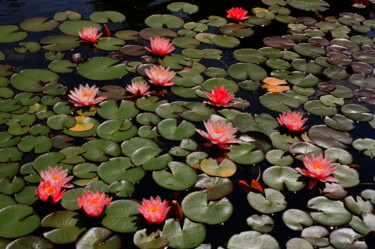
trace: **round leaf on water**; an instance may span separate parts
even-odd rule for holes
[[[102,50],[109,51],[116,51],[120,49],[125,43],[125,41],[121,39],[112,37],[102,37],[104,38],[100,38],[98,42],[94,44],[95,46],[96,47]]]
[[[133,242],[138,248],[145,249],[162,249],[168,247],[169,242],[165,236],[160,236],[159,231],[160,230],[152,231],[150,232],[145,229],[141,229],[143,230],[138,230],[134,235]]]
[[[151,27],[156,28],[162,28],[164,25],[169,28],[179,28],[183,26],[184,24],[184,20],[177,16],[170,15],[166,14],[163,15],[159,14],[155,14],[150,16],[145,19],[145,24]]]
[[[345,116],[338,114],[335,115],[331,117],[325,117],[324,122],[327,126],[338,131],[350,131],[354,129],[355,129],[354,121],[345,117]]]
[[[355,104],[347,104],[341,107],[341,112],[348,118],[358,121],[367,121],[371,120],[373,116],[370,110],[367,108],[363,106]]]
[[[28,237],[23,237],[15,240],[10,243],[5,247],[8,249],[12,249],[27,248],[31,248],[51,249],[55,248],[53,244],[48,240],[44,238],[33,236],[26,236]]]
[[[296,158],[301,159],[305,156],[312,153],[312,154],[317,155],[317,154],[322,152],[322,149],[311,143],[305,142],[296,142],[298,143],[293,143],[289,148],[289,152],[292,154],[301,154],[298,156],[296,156]]]
[[[73,169],[73,173],[76,177],[80,178],[89,179],[95,177],[97,174],[97,170],[98,166],[96,164],[90,163],[80,163],[82,164],[77,164]]]
[[[17,32],[19,29],[17,25],[0,25],[0,43],[7,43],[16,42],[24,39],[28,36],[27,32],[21,31]]]
[[[120,61],[107,57],[93,57],[95,58],[90,58],[86,61],[80,64],[77,70],[78,74],[88,79],[93,80],[109,80],[118,79],[126,75],[127,75],[128,71],[126,69],[125,64],[121,63],[119,64],[115,64]]]
[[[353,141],[349,133],[334,130],[324,125],[317,125],[312,127],[308,130],[308,135],[311,140],[316,144],[324,148],[333,148],[331,147],[344,149]]]
[[[317,212],[310,212],[311,217],[318,223],[323,225],[330,226],[339,226],[347,224],[352,218],[352,214],[346,210],[342,202],[340,201],[336,201],[330,200],[323,196],[319,196],[309,200],[307,207],[314,209],[319,211]]]
[[[98,169],[98,174],[103,181],[109,184],[121,180],[126,180],[134,183],[142,179],[145,174],[144,170],[140,167],[133,167],[129,158],[125,157],[114,157],[108,161],[101,164]]]
[[[227,154],[230,159],[237,163],[247,165],[255,164],[260,162],[263,161],[264,157],[264,153],[262,151],[258,150],[253,151],[256,147],[256,146],[250,143],[242,143],[238,145],[231,145],[230,150],[231,151]]]
[[[368,247],[365,241],[357,241],[363,236],[355,232],[350,228],[341,228],[336,230],[335,230],[331,233],[329,238],[331,243],[335,248],[346,249],[367,249]]]
[[[138,218],[135,216],[139,214],[139,212],[137,207],[138,203],[131,200],[119,200],[111,202],[110,206],[106,209],[105,216],[101,222],[103,226],[113,231],[117,232],[126,233],[130,233],[134,232],[138,230]]]
[[[83,16],[79,13],[74,11],[67,11],[63,12],[59,12],[55,13],[54,18],[55,20],[59,21],[63,21],[67,19],[72,20],[77,20],[81,18]]]
[[[76,210],[80,209],[77,202],[78,195],[83,195],[83,192],[87,191],[89,189],[85,188],[74,188],[65,192],[61,200],[61,206],[68,210]]]
[[[276,249],[280,249],[278,242],[271,236],[267,234],[262,234],[258,232],[254,231],[245,231],[247,232],[242,232],[239,234],[234,235],[229,239],[227,247],[229,249],[255,249],[259,248]]]
[[[358,138],[360,139],[356,139],[353,143],[352,146],[356,149],[363,152],[366,156],[373,157],[375,156],[375,140],[368,138]]]
[[[208,195],[207,198],[209,200],[217,200],[222,198],[230,194],[233,190],[233,185],[231,181],[228,178],[214,177],[207,176],[206,174],[202,174],[198,176],[198,179],[194,187],[197,188],[206,189]]]
[[[247,223],[247,225],[251,227],[254,230],[263,233],[268,233],[272,231],[274,227],[274,220],[270,217],[266,215],[253,215],[246,219]]]
[[[219,88],[223,85],[224,89],[228,90],[228,92],[236,93],[238,90],[239,89],[238,84],[233,81],[222,78],[213,78],[206,80],[202,85],[204,90],[210,92],[214,89],[215,85],[218,89]]]
[[[324,151],[324,155],[325,157],[329,156],[330,160],[333,162],[337,161],[337,160],[342,164],[348,165],[353,163],[353,158],[351,154],[345,150],[344,149],[334,148],[330,148]]]
[[[330,245],[328,238],[325,237],[329,235],[329,234],[328,230],[325,228],[321,226],[311,226],[304,229],[301,234],[301,237],[305,239],[310,242],[313,246],[324,247]]]
[[[312,45],[308,43],[300,43],[294,46],[294,50],[301,55],[309,57],[313,57],[313,58],[321,56],[326,54],[326,52],[324,48]],[[297,1],[306,1],[308,0],[295,0]],[[321,0],[316,0],[318,1],[320,1]]]
[[[153,178],[156,183],[163,188],[175,191],[181,191],[189,188],[195,184],[197,180],[197,174],[195,170],[191,167],[183,163],[177,162],[169,162],[168,165],[169,172],[166,170],[154,171],[152,175]]]
[[[328,3],[323,0],[287,0],[287,3],[293,7],[299,9],[309,11],[323,11],[327,10],[330,6],[329,3]]]
[[[10,80],[12,86],[18,90],[22,91],[31,92],[38,92],[42,91],[43,87],[40,83],[43,82],[47,83],[52,82],[56,82],[59,78],[59,76],[55,73],[47,70],[39,69],[25,69],[20,72],[13,75]]]
[[[272,166],[274,167],[267,168],[263,173],[262,178],[265,184],[274,189],[280,190],[284,190],[284,184],[289,191],[298,191],[304,188],[305,185],[303,181],[299,181],[301,176],[297,171],[292,168],[283,166]]]
[[[53,142],[52,141],[49,137],[45,136],[31,136],[31,135],[23,138],[21,142],[17,145],[19,149],[23,152],[29,152],[33,150],[34,150],[34,153],[40,154],[49,151],[52,147]]]
[[[150,38],[154,38],[158,36],[174,38],[178,37],[178,34],[174,31],[169,29],[161,28],[157,28],[153,27],[155,28],[148,28],[142,29],[139,33],[139,34],[143,39],[150,40]]]
[[[7,147],[9,148],[4,148],[0,149],[0,162],[13,162],[17,161],[21,159],[23,155],[24,154],[15,147]]]
[[[245,48],[243,49],[241,49],[235,50],[233,54],[236,59],[242,62],[253,63],[262,63],[266,61],[267,59],[263,53],[255,49]]]
[[[328,68],[323,71],[324,75],[332,79],[341,80],[343,80],[349,77],[349,75],[345,69],[341,69],[341,68],[336,67],[334,68]]]
[[[73,71],[77,65],[76,64],[71,62],[68,60],[54,60],[56,61],[52,61],[48,66],[48,69],[57,73],[69,73],[73,72]]]
[[[82,232],[86,230],[86,226],[82,222],[78,213],[66,210],[64,211],[59,211],[48,215],[42,220],[41,225],[43,227],[51,227],[56,229],[54,229],[43,233],[44,237],[50,240],[51,242],[61,244],[65,244],[74,242]]]
[[[266,160],[270,163],[274,165],[285,166],[287,166],[293,163],[293,157],[289,155],[285,156],[283,156],[285,152],[285,151],[277,149],[275,149],[268,151],[266,154]]]
[[[365,201],[359,196],[356,197],[357,201],[352,197],[354,196],[349,196],[344,199],[345,206],[351,211],[355,214],[358,215],[369,213],[372,213],[374,208],[370,201]]]
[[[263,79],[263,78],[267,76],[267,72],[261,67],[257,65],[249,63],[238,63],[231,65],[228,70],[229,75],[234,78],[240,80],[245,80],[249,78],[250,79],[254,81],[258,81]]]
[[[97,133],[100,138],[108,139],[117,142],[124,141],[136,135],[137,131],[137,129],[135,125],[134,127],[130,121],[122,120],[111,119],[104,122],[99,125],[97,129]]]
[[[15,47],[14,50],[18,53],[28,53],[26,52],[33,53],[39,51],[41,47],[38,42],[20,42],[19,45],[21,47]]]
[[[195,126],[191,123],[187,121],[182,121],[177,127],[177,120],[175,119],[165,119],[159,123],[157,127],[158,129],[159,134],[166,139],[176,141],[180,141],[184,138],[189,138],[195,134]]]
[[[118,23],[125,21],[125,17],[122,13],[115,11],[99,11],[92,13],[90,16],[90,20],[91,20],[98,23],[107,23],[111,22],[115,23],[120,22]]]
[[[354,169],[348,166],[344,165],[339,165],[337,169],[335,170],[334,175],[339,181],[340,185],[343,187],[353,187],[359,184],[360,182],[359,177],[359,173]]]
[[[121,240],[119,236],[115,235],[111,237],[112,233],[111,231],[105,228],[99,227],[93,227],[88,230],[77,240],[76,245],[76,249],[120,249],[121,247]]]
[[[211,176],[228,177],[232,176],[236,171],[236,166],[231,160],[225,159],[219,164],[218,163],[216,159],[208,158],[210,159],[205,159],[201,162],[200,167],[202,171]]]
[[[181,228],[180,222],[173,219],[166,220],[162,231],[162,235],[166,237],[169,242],[169,246],[173,248],[194,248],[200,245],[204,240],[206,236],[206,230],[204,225],[200,223],[195,223],[186,218],[185,217],[183,225]]]
[[[78,38],[74,36],[66,35],[57,35],[53,36],[49,36],[42,39],[40,41],[41,44],[45,46],[42,48],[48,51],[56,52],[72,50],[80,45],[80,42]]]
[[[293,96],[283,93],[275,93],[269,92],[260,97],[259,100],[262,105],[268,109],[273,111],[282,112],[290,111],[292,107],[293,108],[298,108],[300,105],[299,101]]]
[[[54,130],[61,130],[65,128],[70,128],[74,126],[75,126],[76,122],[75,118],[72,117],[65,114],[57,114],[59,115],[50,116],[52,117],[48,118],[47,123],[48,127],[49,127]]]
[[[83,29],[86,28],[92,27],[93,28],[97,28],[98,30],[98,32],[100,32],[102,28],[101,25],[95,22],[90,21],[86,20],[74,20],[72,21],[67,21],[63,23],[59,26],[59,29],[65,34],[75,36],[79,36],[78,31],[83,32]]]
[[[247,199],[251,207],[260,212],[266,214],[271,214],[277,212],[283,211],[286,207],[287,203],[286,203],[284,195],[280,192],[276,190],[269,188],[265,188],[267,189],[264,189],[265,196],[262,195],[264,194],[259,193],[251,192],[247,195]]]
[[[32,32],[36,32],[49,31],[55,28],[59,25],[59,22],[55,20],[53,20],[47,21],[48,18],[44,17],[36,17],[34,18],[30,18],[25,20],[20,23],[20,28],[26,31]]]
[[[121,144],[121,147],[122,151],[126,156],[131,157],[134,152],[138,149],[145,147],[153,147],[157,148],[159,147],[157,143],[150,139],[144,138],[136,137],[129,140],[125,141]]]
[[[122,100],[119,106],[117,106],[117,102],[113,100],[108,100],[101,103],[100,104],[97,110],[99,115],[104,118],[107,119],[130,119],[136,116],[139,112],[139,111],[135,106],[134,102],[125,100]]]
[[[313,221],[309,214],[301,210],[295,209],[288,209],[283,213],[282,218],[286,226],[291,229],[297,231],[302,231],[303,229],[303,225],[308,227],[312,225]]]
[[[132,195],[134,193],[135,189],[134,184],[130,182],[125,180],[120,180],[122,181],[113,182],[109,187],[109,192],[112,193],[116,194],[117,197],[128,197]]]
[[[286,244],[286,248],[289,249],[314,249],[314,248],[307,240],[300,238],[293,238],[289,240],[288,241]]]
[[[214,225],[219,224],[226,221],[231,216],[233,211],[233,206],[226,197],[222,199],[217,201],[208,201],[207,197],[207,193],[200,191],[191,193],[184,198],[181,205],[184,215],[193,221],[205,223],[210,225]]]
[[[85,152],[82,156],[89,160],[96,162],[101,162],[109,160],[109,156],[117,156],[119,155],[121,151],[119,145],[109,140],[100,139],[96,139],[96,140],[89,141],[81,146],[87,150],[86,154]]]
[[[232,48],[237,46],[241,43],[240,42],[237,38],[223,35],[216,35],[211,39],[212,43],[218,46],[226,48]]]
[[[14,204],[0,209],[0,221],[1,219],[0,228],[0,236],[4,238],[16,238],[24,236],[32,232],[39,227],[40,223],[40,218],[35,214],[32,207],[20,204]]]
[[[177,12],[181,10],[186,13],[191,14],[192,14],[198,11],[199,9],[197,5],[184,2],[175,2],[168,5],[167,6],[168,9],[174,12]]]
[[[245,114],[240,114],[236,115],[233,121],[234,126],[238,128],[241,133],[244,133],[250,131],[256,131],[261,132],[265,134],[269,134],[273,132],[276,127],[278,127],[278,123],[275,118],[268,114],[263,113],[259,115],[252,115],[248,113],[243,113]]]

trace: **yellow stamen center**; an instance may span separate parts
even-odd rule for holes
[[[297,119],[295,117],[291,117],[289,120],[295,123],[297,122]]]
[[[148,208],[148,210],[149,212],[158,213],[160,208],[157,206],[152,206]]]
[[[52,186],[48,186],[50,187],[46,187],[44,191],[46,193],[51,194],[55,192],[56,192],[56,188]]]
[[[221,128],[215,128],[214,131],[215,134],[221,134],[225,131]]]
[[[82,98],[87,98],[91,96],[91,93],[87,92],[85,92],[82,94]]]
[[[60,180],[60,176],[57,174],[56,174],[51,177],[53,181],[59,181]]]
[[[99,200],[97,199],[91,199],[93,200],[88,200],[88,203],[91,205],[95,205],[99,204]]]
[[[324,168],[324,167],[321,163],[317,162],[316,162],[314,163],[313,164],[313,168],[317,170],[323,170]]]
[[[161,71],[159,71],[154,74],[157,74],[155,75],[159,77],[160,76],[164,77],[165,75],[165,73]]]

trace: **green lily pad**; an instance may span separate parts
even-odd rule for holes
[[[355,214],[358,215],[370,213],[372,213],[373,209],[373,206],[370,201],[365,201],[359,196],[356,197],[357,201],[352,197],[354,196],[349,196],[344,199],[345,206],[351,211]]]
[[[230,159],[237,163],[247,165],[256,164],[264,160],[264,154],[262,151],[258,150],[253,151],[256,147],[255,145],[248,143],[243,143],[239,145],[231,145],[230,150],[231,151],[227,154]]]
[[[1,178],[0,181],[0,188],[1,188],[0,192],[4,194],[8,194],[9,195],[17,193],[22,190],[25,186],[25,181],[21,178],[16,176],[10,181],[12,179],[8,178]]]
[[[170,15],[166,14],[162,15],[158,14],[155,14],[150,16],[145,19],[145,24],[149,26],[149,27],[158,28],[162,28],[164,25],[169,28],[179,28],[183,26],[184,24],[184,20],[177,16]]]
[[[348,165],[353,163],[353,158],[351,154],[345,150],[344,149],[334,148],[330,148],[324,151],[325,158],[327,156],[328,156],[332,162],[339,161],[340,163],[341,164]]]
[[[234,126],[238,128],[241,133],[244,133],[250,131],[256,131],[261,132],[265,134],[269,134],[273,132],[275,128],[279,126],[277,121],[271,115],[263,113],[259,115],[252,115],[247,113],[243,114],[242,113],[237,115],[236,115],[233,121]]]
[[[334,107],[330,107],[325,105],[321,102],[317,100],[311,100],[313,101],[309,101],[304,104],[304,109],[307,110],[305,111],[314,115],[321,116],[332,116],[336,114],[337,112],[336,108]]]
[[[140,167],[133,167],[129,158],[123,157],[115,157],[106,162],[104,162],[99,166],[98,170],[98,174],[103,181],[109,184],[113,183],[120,180],[124,180],[129,181],[134,183],[141,180],[145,174],[144,170]]]
[[[48,215],[42,220],[41,225],[43,227],[50,227],[55,229],[48,231],[43,233],[44,237],[50,240],[51,242],[61,244],[66,244],[74,242],[78,237],[81,233],[87,229],[78,215],[78,213],[66,210],[64,211],[59,211]]]
[[[10,80],[12,86],[18,90],[22,91],[31,92],[38,92],[42,91],[43,87],[40,83],[42,82],[47,83],[52,82],[56,82],[59,78],[59,76],[55,73],[47,70],[39,69],[25,69],[20,72],[13,75]]]
[[[105,228],[99,227],[93,227],[88,230],[77,240],[76,244],[76,248],[79,249],[100,249],[98,248],[105,249],[120,249],[121,247],[121,240],[119,236],[115,235],[111,236],[113,232]]]
[[[340,185],[343,187],[352,187],[356,186],[360,183],[359,179],[359,175],[357,171],[354,169],[348,166],[344,165],[339,165],[337,169],[335,170],[334,175],[339,181]]]
[[[0,217],[1,221],[0,228],[0,236],[4,238],[18,238],[29,234],[39,227],[40,223],[40,218],[35,214],[33,209],[29,206],[21,204],[13,204],[15,205],[10,205],[1,209],[0,212]]]
[[[328,238],[325,236],[329,235],[329,233],[327,229],[321,226],[311,226],[304,229],[301,234],[301,237],[308,241],[314,246],[325,247],[330,245]]]
[[[54,36],[49,36],[44,38],[39,42],[43,45],[43,49],[48,50],[46,51],[56,52],[72,50],[80,45],[80,43],[79,39],[75,36],[67,35],[56,35]]]
[[[368,247],[365,241],[357,241],[363,236],[355,232],[350,228],[339,228],[341,229],[334,230],[330,235],[330,241],[332,245],[336,248],[355,249],[364,249],[368,248]]]
[[[208,194],[201,191],[191,193],[184,198],[181,205],[183,212],[185,216],[194,221],[203,223],[211,225],[219,224],[226,221],[231,216],[233,211],[233,206],[226,197],[222,199],[217,201],[210,201],[209,203],[207,198]]]
[[[253,215],[246,219],[248,225],[254,230],[263,233],[267,233],[272,231],[274,226],[274,220],[270,217],[266,215]]]
[[[288,241],[286,244],[286,248],[289,249],[311,249],[315,248],[311,245],[311,243],[304,239],[300,238],[293,238],[289,240]]]
[[[160,135],[166,139],[175,141],[179,141],[183,139],[184,138],[189,138],[195,134],[195,126],[191,123],[187,121],[182,121],[178,127],[177,124],[177,119],[173,119],[169,118],[171,119],[165,119],[158,124],[158,131]]]
[[[56,61],[52,61],[48,66],[48,70],[49,69],[54,72],[59,73],[69,73],[73,72],[76,66],[77,66],[76,64],[71,62],[68,60],[54,60]]]
[[[28,53],[26,52],[32,53],[36,52],[40,50],[41,46],[39,43],[35,42],[21,42],[17,45],[21,46],[13,49],[18,53]]]
[[[35,154],[36,153],[39,154],[44,153],[48,151],[52,148],[52,141],[49,137],[45,136],[31,136],[31,135],[23,138],[21,142],[17,145],[19,149],[23,152],[29,152],[33,150]]]
[[[36,32],[49,31],[55,28],[59,25],[59,22],[55,20],[53,20],[47,21],[48,18],[44,17],[36,17],[34,18],[30,18],[25,20],[20,23],[20,28],[26,31],[32,32]]]
[[[112,37],[102,37],[104,38],[100,38],[98,42],[94,44],[95,46],[96,47],[102,50],[109,51],[116,51],[120,49],[125,43],[125,41],[121,39]]]
[[[199,9],[199,7],[197,5],[184,2],[175,2],[168,5],[167,6],[168,9],[174,12],[177,12],[181,10],[185,13],[192,14],[198,11]]]
[[[17,25],[0,25],[0,43],[7,43],[16,42],[24,39],[28,36],[27,32],[21,31],[17,32],[19,29]]]
[[[284,195],[280,192],[276,190],[269,188],[265,188],[267,189],[264,189],[265,196],[262,195],[264,194],[259,193],[251,192],[247,195],[247,199],[251,207],[258,211],[263,213],[265,214],[269,214],[282,211],[286,208],[287,203],[286,203]]]
[[[266,160],[270,163],[274,165],[285,166],[287,166],[293,163],[293,157],[289,156],[291,155],[284,156],[285,151],[277,149],[275,149],[268,151],[266,154]]]
[[[374,157],[375,155],[375,140],[368,138],[359,138],[354,141],[352,145],[354,148],[360,151],[363,151],[364,154],[370,157]]]
[[[159,231],[160,230],[156,230],[151,232],[147,231],[147,229],[143,229],[138,231],[134,234],[133,242],[138,248],[145,249],[160,249],[164,248],[168,246],[169,242],[165,236],[160,236]]]
[[[325,49],[317,46],[312,45],[308,43],[300,43],[294,46],[294,50],[301,55],[314,58],[319,57],[326,54],[326,53]],[[304,0],[300,0],[301,1],[306,1]],[[296,0],[296,1],[300,1],[298,0]]]
[[[305,185],[304,182],[299,179],[301,176],[297,171],[291,168],[283,166],[275,166],[268,168],[263,172],[262,177],[264,183],[270,187],[274,189],[280,190],[284,190],[284,184],[289,191],[298,191],[304,188]]]
[[[108,139],[117,142],[124,141],[136,135],[137,131],[137,130],[136,126],[133,126],[131,122],[127,120],[121,120],[111,119],[113,120],[108,120],[100,124],[97,129],[97,133],[100,138]]]
[[[194,187],[197,188],[205,189],[207,192],[207,199],[210,200],[217,200],[227,196],[233,191],[233,185],[231,181],[227,178],[217,177],[211,177],[205,174],[198,175],[198,179]]]
[[[242,232],[239,234],[234,235],[229,239],[228,243],[227,248],[234,249],[254,249],[259,248],[276,249],[280,249],[278,242],[271,236],[267,234],[262,234],[256,231],[245,231],[247,232]]]
[[[54,247],[54,245],[48,240],[47,239],[35,236],[26,236],[28,237],[23,237],[15,240],[8,244],[7,247],[8,249],[27,248],[34,248],[53,249]],[[4,248],[6,247],[1,247]]]
[[[282,112],[290,111],[292,107],[293,108],[298,108],[300,105],[299,101],[294,97],[290,95],[283,93],[275,93],[269,92],[260,97],[259,100],[262,105],[268,109],[273,111]]]
[[[92,13],[90,16],[90,20],[91,20],[98,23],[107,23],[111,22],[115,23],[120,22],[118,23],[125,21],[125,15],[119,12],[115,11],[99,11]]]
[[[168,154],[165,154],[158,157],[156,157],[162,150],[163,149],[152,147],[143,147],[139,149],[138,149],[133,153],[131,158],[133,163],[137,166],[138,166],[142,165],[143,169],[148,170],[160,170],[165,168],[168,162],[172,161],[172,157]]]
[[[124,63],[116,64],[119,61],[108,57],[95,57],[90,59],[80,64],[77,70],[78,74],[88,79],[93,80],[109,80],[118,79],[126,75],[127,75],[128,71],[127,71]]]
[[[348,133],[334,130],[324,125],[318,125],[311,127],[308,131],[309,138],[316,144],[324,148],[333,148],[331,147],[344,149],[353,141],[351,137]]]
[[[282,218],[286,226],[291,229],[297,231],[302,231],[303,229],[303,225],[307,227],[311,226],[313,224],[313,220],[312,219],[308,213],[304,211],[296,209],[288,209],[283,213]]]
[[[76,20],[81,19],[82,15],[80,13],[73,11],[67,11],[63,12],[59,12],[55,13],[54,18],[55,20],[59,21],[63,21],[67,19],[72,20]]]
[[[219,164],[216,159],[208,158],[210,159],[205,159],[201,162],[200,167],[202,171],[211,176],[228,177],[234,175],[237,169],[236,166],[231,160],[225,159]]]
[[[82,154],[83,157],[89,160],[96,162],[101,162],[109,160],[109,156],[117,156],[120,154],[121,150],[120,151],[120,146],[113,142],[109,140],[101,139],[97,139],[95,140],[89,141],[82,145],[82,147],[86,149],[88,151],[86,153]]]
[[[17,161],[21,159],[23,155],[24,154],[15,147],[7,147],[9,148],[4,148],[0,149],[0,162],[12,162]]]
[[[257,65],[249,63],[237,63],[232,65],[231,65],[228,70],[229,75],[234,78],[239,80],[243,80],[250,79],[254,81],[258,81],[263,79],[263,78],[267,76],[267,72],[261,67]]]
[[[102,221],[102,225],[112,231],[124,233],[130,233],[134,232],[138,230],[138,218],[135,216],[139,214],[139,212],[137,207],[138,203],[131,200],[116,200],[118,201],[111,202],[110,206],[106,209],[105,216]]]
[[[55,130],[61,130],[65,128],[70,128],[74,126],[75,126],[76,122],[75,118],[72,117],[65,114],[57,114],[59,115],[50,116],[52,117],[48,118],[47,123],[48,127]]]
[[[341,112],[348,118],[358,121],[369,121],[371,120],[373,115],[369,109],[363,106],[355,104],[347,104],[341,107]]]
[[[67,35],[78,36],[78,31],[80,31],[82,32],[85,27],[88,28],[90,27],[99,29],[97,30],[100,31],[101,31],[102,28],[101,25],[95,22],[90,21],[86,20],[74,20],[70,21],[67,21],[63,23],[59,26],[60,31]]]

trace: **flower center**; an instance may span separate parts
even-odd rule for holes
[[[296,121],[298,120],[294,117],[291,117],[290,120],[291,121],[294,123],[298,122]]]
[[[316,162],[314,163],[313,164],[313,168],[317,170],[323,170],[324,168],[324,167],[321,163],[317,162]]]
[[[149,212],[158,213],[160,208],[157,206],[152,206],[148,208],[148,210]]]
[[[165,75],[165,73],[161,71],[159,71],[155,73],[157,77],[161,76],[164,77]]]
[[[225,131],[221,128],[215,128],[214,131],[215,134],[221,134]]]
[[[55,174],[50,178],[54,181],[59,181],[60,180],[60,176],[57,174]]]
[[[51,194],[56,192],[56,188],[53,186],[49,186],[45,188],[44,192],[48,194]]]
[[[85,92],[82,94],[82,98],[87,98],[91,96],[91,93],[87,92]]]
[[[91,199],[93,200],[88,200],[88,203],[91,205],[96,205],[100,203],[99,199]]]

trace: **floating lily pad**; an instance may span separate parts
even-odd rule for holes
[[[153,173],[153,178],[156,183],[164,188],[176,191],[179,191],[187,189],[195,184],[197,180],[197,175],[194,169],[187,165],[183,163],[177,162],[169,162],[168,165],[170,172],[165,171],[167,170],[155,171]]]
[[[314,115],[321,116],[331,116],[336,114],[337,112],[336,108],[334,107],[330,107],[325,105],[321,102],[317,100],[311,100],[313,101],[309,101],[304,104],[304,109],[307,110],[305,111]]]
[[[347,104],[341,107],[341,112],[347,117],[353,120],[360,121],[368,121],[372,119],[372,115],[371,111],[367,108],[363,106],[355,104]]]
[[[206,159],[201,162],[200,167],[202,171],[211,176],[228,177],[232,176],[236,171],[236,166],[231,160],[225,159],[219,164],[215,159],[209,158],[211,159]]]
[[[354,249],[364,249],[368,248],[368,247],[365,241],[357,241],[363,236],[353,231],[352,229],[348,228],[342,228],[334,231],[330,234],[330,240],[331,244],[337,248]]]
[[[274,166],[269,168],[268,168],[263,172],[262,177],[263,180],[265,184],[266,184],[274,189],[280,190],[284,190],[284,184],[289,191],[297,191],[301,190],[305,186],[304,182],[300,180],[301,175],[295,170],[291,168],[283,166]]]
[[[230,150],[229,154],[228,152],[228,157],[235,162],[240,164],[249,165],[258,163],[264,160],[264,154],[262,151],[258,150],[253,151],[256,147],[256,146],[250,143],[243,143],[239,145],[231,145]]]
[[[21,31],[17,32],[19,29],[17,25],[0,25],[0,43],[7,43],[16,42],[24,39],[28,36],[27,32]]]
[[[233,120],[233,122],[234,126],[238,128],[241,133],[243,133],[251,131],[256,131],[261,132],[265,134],[269,134],[273,132],[275,128],[279,126],[275,118],[268,114],[263,113],[259,115],[244,114],[240,114],[236,115]]]
[[[286,244],[286,248],[289,249],[311,249],[315,248],[311,245],[311,243],[304,239],[300,238],[293,238],[289,240],[288,241]]]
[[[20,42],[19,45],[21,47],[17,47],[13,49],[18,53],[28,53],[26,52],[32,53],[36,52],[40,50],[41,46],[39,43],[35,42]]]
[[[283,93],[275,93],[269,92],[259,98],[260,103],[265,107],[270,110],[280,112],[285,112],[291,110],[291,108],[298,108],[300,105],[299,101],[294,97],[290,95]]]
[[[270,217],[266,215],[260,215],[262,216],[257,215],[253,215],[246,219],[248,225],[254,230],[259,232],[266,233],[270,232],[273,230],[274,224],[274,220]]]
[[[309,138],[316,144],[324,148],[332,148],[332,147],[344,149],[353,141],[351,137],[348,133],[334,130],[324,125],[318,125],[310,128],[308,132]]]
[[[302,231],[303,229],[303,225],[307,227],[311,226],[313,223],[313,221],[309,214],[301,210],[295,209],[288,209],[283,213],[282,218],[286,226],[291,229],[297,231]]]
[[[165,119],[158,124],[158,131],[161,136],[169,140],[179,141],[183,139],[184,138],[189,138],[195,134],[195,126],[191,123],[187,121],[182,121],[177,127],[177,120],[173,119]]]
[[[99,227],[93,227],[88,230],[77,240],[76,244],[76,248],[79,249],[100,249],[98,248],[105,249],[120,249],[121,247],[121,240],[119,236],[115,235],[111,236],[112,232],[109,230],[105,228]]]
[[[272,150],[268,151],[266,155],[266,160],[272,164],[275,165],[283,166],[287,166],[293,163],[293,157],[289,156],[291,155],[283,156],[285,152],[281,150],[275,149]]]
[[[95,22],[84,20],[75,20],[71,21],[67,21],[63,23],[59,26],[59,29],[65,34],[74,36],[78,36],[78,31],[82,32],[85,27],[88,28],[90,27],[99,29],[97,30],[100,31],[101,31],[102,28],[101,25]]]
[[[145,23],[147,25],[154,28],[162,28],[164,25],[169,28],[179,28],[183,26],[184,25],[184,21],[180,17],[166,14],[162,15],[158,14],[154,14],[146,18]]]
[[[250,79],[254,81],[258,81],[263,79],[263,78],[267,76],[267,74],[265,70],[261,67],[257,65],[248,63],[237,63],[232,65],[231,65],[228,70],[229,75],[234,78],[240,80],[245,80],[249,78]]]
[[[265,188],[267,189],[264,189],[265,196],[262,195],[264,194],[259,193],[251,192],[247,195],[247,199],[251,207],[258,211],[263,213],[265,214],[269,214],[282,211],[286,208],[287,203],[286,203],[284,195],[280,192],[276,190],[269,188]]]
[[[94,57],[96,58],[91,58],[84,62],[79,65],[77,72],[82,76],[88,79],[95,80],[108,80],[117,79],[125,76],[128,72],[125,67],[125,64],[115,64],[119,61],[117,60],[106,57]]]
[[[19,149],[23,152],[29,152],[33,150],[35,154],[36,153],[39,154],[44,153],[48,151],[52,148],[52,141],[49,137],[45,136],[31,136],[31,135],[23,138],[21,142],[17,145]]]
[[[54,245],[48,240],[47,239],[35,236],[26,236],[28,237],[23,237],[15,240],[8,244],[7,247],[8,249],[27,248],[34,248],[53,249],[54,247]]]
[[[115,11],[99,11],[92,13],[90,16],[90,20],[91,20],[98,23],[107,23],[112,22],[114,23],[121,22],[125,21],[125,15],[119,12]]]
[[[142,179],[145,174],[144,170],[140,167],[133,167],[129,158],[123,157],[117,157],[109,159],[110,160],[101,164],[98,169],[98,174],[102,180],[109,184],[121,180],[126,180],[132,182],[137,182]]]
[[[63,21],[67,19],[72,20],[76,20],[81,19],[82,15],[80,13],[73,11],[67,11],[63,12],[59,12],[55,13],[54,18],[55,20],[59,21]]]
[[[280,249],[278,242],[271,236],[267,234],[262,234],[256,231],[245,231],[247,232],[242,232],[239,234],[234,235],[229,239],[228,243],[227,248],[234,249],[251,249],[262,248],[262,247],[270,249]]]
[[[148,232],[147,229],[143,229],[138,231],[134,234],[133,242],[138,248],[147,249],[160,249],[164,248],[168,246],[169,242],[165,236],[160,236],[159,231],[159,230]]]
[[[96,139],[96,140],[89,141],[82,145],[82,146],[88,151],[81,156],[85,157],[87,159],[92,161],[97,162],[107,161],[110,158],[107,156],[118,156],[120,153],[120,147],[115,143],[109,140],[100,139]]]
[[[228,178],[214,177],[207,176],[206,174],[202,174],[198,176],[198,179],[194,187],[197,188],[206,189],[208,195],[207,198],[209,200],[217,200],[222,198],[230,194],[233,190],[233,185],[231,181]]]
[[[129,233],[134,232],[138,230],[138,218],[135,216],[140,213],[137,208],[138,203],[134,201],[130,200],[118,200],[111,203],[110,205],[106,210],[106,214],[102,221],[102,225],[112,231],[124,233]]]
[[[127,120],[123,121],[124,120],[117,120],[111,119],[113,120],[108,120],[99,125],[97,129],[98,136],[102,138],[111,140],[117,142],[123,141],[128,139],[136,135],[137,131],[137,127],[133,126],[131,122]]]
[[[44,17],[36,17],[34,18],[30,18],[25,20],[20,23],[20,28],[26,31],[32,32],[36,32],[49,31],[55,28],[59,25],[59,22],[55,20],[53,20],[47,21],[48,18]]]
[[[47,70],[39,69],[26,69],[24,70],[23,70],[19,73],[15,74],[12,76],[10,81],[12,86],[18,90],[22,91],[31,92],[38,92],[42,91],[43,87],[40,83],[42,82],[47,83],[52,82],[56,82],[59,78],[59,76],[55,73]]]
[[[198,9],[199,9],[197,5],[184,2],[175,2],[168,5],[167,6],[168,9],[172,11],[177,12],[181,10],[186,13],[191,14],[192,14],[198,11]]]
[[[325,228],[321,226],[311,226],[304,229],[301,234],[301,237],[305,239],[310,242],[313,246],[325,247],[330,245],[328,238],[326,236],[330,235],[329,234],[328,230]]]

